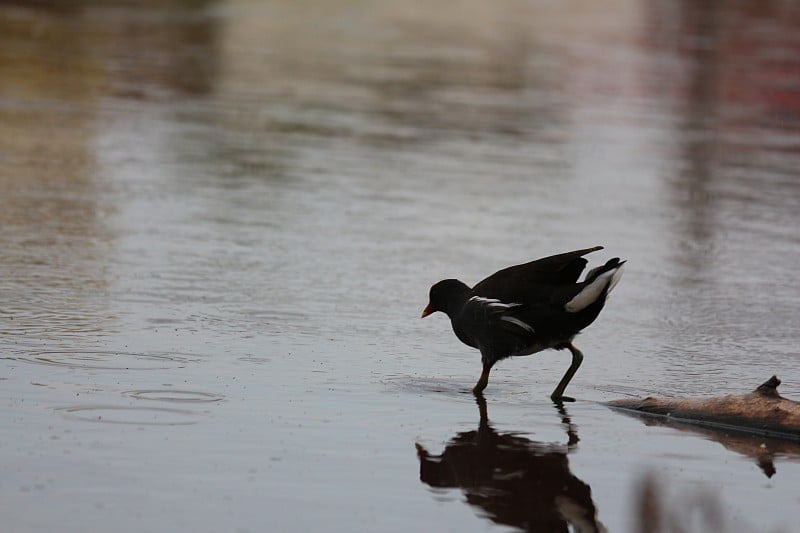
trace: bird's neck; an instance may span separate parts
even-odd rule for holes
[[[449,296],[447,302],[447,308],[445,311],[448,316],[452,319],[459,315],[464,305],[472,295],[472,290],[467,285],[463,284],[463,286],[452,292]]]

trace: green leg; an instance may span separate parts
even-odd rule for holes
[[[575,401],[574,398],[563,396],[564,391],[583,361],[583,355],[580,350],[579,350],[570,343],[569,342],[566,346],[572,354],[572,362],[569,368],[564,375],[551,395],[551,398],[554,402]]]
[[[477,396],[482,395],[482,391],[487,387],[490,369],[492,367],[484,366],[482,373],[477,383],[473,389],[473,393]]]

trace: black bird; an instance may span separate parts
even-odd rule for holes
[[[572,343],[573,338],[596,319],[603,307],[609,293],[619,281],[625,261],[614,258],[588,272],[582,282],[577,281],[588,262],[583,256],[603,248],[598,246],[560,254],[502,269],[471,288],[457,279],[442,280],[431,287],[429,303],[422,313],[423,318],[436,311],[447,313],[457,337],[464,343],[481,351],[483,371],[473,391],[478,396],[487,387],[490,370],[496,362],[507,357],[528,355],[547,349],[570,349],[573,362],[551,395],[553,401],[575,401],[563,395],[565,389],[582,362],[584,356]]]

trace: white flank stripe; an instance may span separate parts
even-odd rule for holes
[[[474,302],[486,305],[491,308],[500,308],[507,309],[515,307],[522,305],[523,304],[515,303],[507,304],[500,301],[500,300],[475,296],[469,299]]]
[[[521,328],[533,334],[535,331],[533,327],[526,323],[518,319],[513,317],[504,316],[500,318],[500,319],[516,325]]]
[[[622,267],[620,267],[602,274],[595,280],[585,287],[572,299],[564,306],[567,312],[579,312],[595,302],[606,288],[610,291],[617,283],[621,277]]]

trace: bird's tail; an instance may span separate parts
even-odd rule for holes
[[[608,261],[603,265],[589,271],[583,283],[583,288],[565,305],[565,309],[569,312],[579,312],[600,299],[605,299],[620,280],[625,262],[616,257]]]

